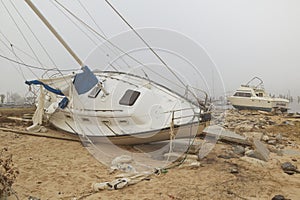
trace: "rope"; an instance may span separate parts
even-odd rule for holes
[[[82,8],[83,8],[88,15],[96,26],[100,31],[105,38],[107,38],[106,34],[104,32],[97,23],[90,13],[82,3],[80,0],[77,0]]]
[[[8,44],[9,43],[10,43],[9,39],[5,36],[1,30],[0,29],[0,34],[4,37]],[[6,45],[5,42],[4,42],[0,39],[3,43],[5,45]]]
[[[77,69],[64,69],[58,70],[57,68],[47,69],[40,67],[35,66],[23,63],[13,59],[0,54],[0,58],[1,56],[2,58],[14,63],[18,64],[22,66],[27,67],[32,69],[36,69],[46,71],[67,71],[65,72],[70,71],[74,71]]]
[[[51,2],[64,16],[68,18],[70,22],[82,32],[93,44],[97,46],[98,45],[97,42],[96,42],[79,26],[67,15],[62,11],[62,9],[63,8],[63,9],[65,8],[60,5],[59,3],[59,5],[62,7],[61,9],[51,1]],[[110,65],[114,70],[118,71],[116,67],[111,64]],[[101,48],[100,48],[103,53],[105,54],[105,51]],[[101,40],[97,37],[97,38],[99,41]]]
[[[29,42],[26,38],[22,31],[14,19],[12,15],[4,3],[3,0],[1,0],[3,6],[9,15],[11,19],[14,23],[16,27],[20,33],[26,43],[36,58],[41,66],[43,66],[43,65],[39,59],[38,58],[34,51]]]
[[[67,14],[63,12],[61,8],[60,8],[55,4],[51,1],[51,2],[64,16],[69,19],[69,21],[85,35],[93,44],[97,45],[97,41],[96,43],[93,38],[90,36],[78,25],[67,15],[65,15]]]
[[[18,73],[21,74],[22,74],[20,71],[20,69],[13,65],[14,64],[9,62],[10,65],[15,68]],[[4,53],[2,49],[0,49],[0,52],[3,53]]]
[[[83,20],[76,16],[69,10],[64,6],[56,0],[53,0],[60,6],[73,17],[78,21],[88,28],[90,30],[95,34],[111,45],[122,53],[130,58],[134,61],[143,66],[147,68],[148,67],[143,64],[143,63],[127,53],[119,47],[110,41],[102,35],[100,34],[90,26],[83,21]],[[113,68],[117,71],[119,71],[115,68]],[[111,63],[110,64],[111,66]]]
[[[101,41],[100,38],[105,41],[109,43],[112,46],[123,53],[124,51],[119,48],[107,39],[106,36],[104,36],[99,33],[94,29],[86,23],[81,19],[78,17],[62,4],[60,3],[56,0],[54,0],[60,7],[68,13],[74,18],[78,21],[84,26],[93,34],[97,37],[99,41]],[[113,50],[115,49],[110,48],[105,42],[104,45],[116,55],[119,55]],[[119,71],[116,67],[111,64],[113,63],[109,63],[109,64],[115,71]],[[129,64],[123,59],[121,60],[130,68]],[[105,54],[105,52],[101,47],[101,49]],[[68,19],[72,21],[70,18]],[[109,56],[108,53],[107,56]],[[56,4],[55,6],[57,7]]]
[[[173,71],[161,57],[155,52],[152,48],[141,36],[129,23],[116,9],[108,0],[105,0],[105,1],[113,10],[129,27],[140,39],[150,50],[160,61],[181,83],[184,87],[185,86],[184,82],[177,76],[175,72],[173,72]]]
[[[30,58],[36,61],[36,59],[27,53],[11,43],[9,39],[5,36],[1,30],[0,29],[0,33],[10,45],[11,46],[13,45],[15,49],[16,49],[24,54]],[[10,47],[0,38],[0,40],[7,49],[13,53]],[[18,56],[17,59],[21,60]]]
[[[25,81],[26,79],[24,73],[19,63],[18,65],[19,69],[22,76]],[[11,48],[14,55],[15,55],[16,59],[18,58],[15,52],[12,44],[11,43]]]
[[[93,44],[97,46],[99,44],[90,36],[78,25],[67,15],[62,10],[62,9],[66,10],[59,4],[62,8],[59,7],[51,1],[51,2],[64,16],[68,18],[70,22],[82,32]],[[118,71],[116,67],[111,64],[110,64],[114,70]],[[104,49],[102,48],[100,48],[101,50],[104,54],[106,53]],[[92,32],[90,31],[92,30],[87,29],[95,36],[97,36]],[[98,37],[96,38],[100,41],[101,41]],[[112,49],[109,50],[113,51]]]
[[[82,4],[80,0],[78,0],[78,1],[80,5],[85,11],[91,19],[96,26],[100,31],[105,38],[107,39],[107,37],[105,33],[104,32],[97,23],[96,21],[88,11],[84,5]],[[116,55],[118,55],[117,52],[116,52],[104,43],[104,45],[108,48]],[[124,63],[126,64],[129,69],[130,67],[130,65],[124,60],[126,59],[121,58]]]
[[[173,147],[173,141],[175,137],[174,128],[174,110],[172,113],[172,117],[170,125],[170,146],[169,153],[173,151],[172,149]]]
[[[21,61],[23,61],[11,50],[13,49],[9,48],[11,47],[12,47],[12,45],[6,36],[0,31],[0,32],[8,42],[10,45],[11,46],[10,47],[8,45],[0,38],[0,40],[8,50],[9,51],[14,54],[17,59]],[[37,77],[37,75],[30,69],[29,69],[32,74]],[[0,55],[0,57],[4,58],[8,58],[6,57],[2,55]],[[17,64],[24,64],[22,63],[17,61],[15,63],[17,62]],[[19,71],[17,67],[13,66],[14,67],[18,70],[16,71]],[[10,59],[6,59],[8,60]],[[12,58],[11,60],[13,60]]]
[[[78,21],[88,28],[90,30],[95,34],[97,35],[114,47],[122,53],[130,58],[134,61],[141,65],[142,66],[148,69],[152,72],[160,76],[160,77],[164,77],[163,76],[156,72],[152,70],[152,69],[145,65],[140,61],[135,58],[123,50],[121,48],[114,44],[102,35],[100,34],[91,27],[78,17],[76,16],[68,9],[56,0],[54,0],[55,2]],[[148,76],[144,70],[142,70],[146,77],[148,77]],[[111,63],[110,64],[116,71],[118,71],[114,66],[113,67]],[[181,83],[183,82],[179,79]],[[124,62],[128,65],[125,61]],[[173,84],[175,83],[173,82],[172,82]],[[184,84],[183,84],[184,86],[186,85]],[[123,57],[122,55],[121,58]],[[169,79],[168,81],[170,81]],[[179,87],[181,87],[180,85]]]
[[[12,5],[19,16],[30,31],[34,37],[45,53],[47,55],[49,59],[55,67],[55,68],[58,72],[59,74],[63,76],[63,74],[57,66],[53,59],[52,59],[50,55],[47,51],[46,49],[36,35],[32,30],[31,28],[24,18],[20,13],[16,7],[15,4],[12,3],[12,1],[11,1],[11,5]],[[48,70],[45,72],[48,76],[49,79],[51,77],[46,73],[50,70]],[[26,80],[25,76],[23,76],[24,80]],[[34,55],[36,56],[35,53]]]
[[[26,26],[30,31],[36,40],[42,48],[44,52],[45,52],[49,59],[56,68],[57,66],[56,64],[49,54],[41,42],[36,35],[32,30],[28,23],[27,23],[18,10],[13,2],[14,1],[10,1],[11,5],[13,6],[15,10]]]

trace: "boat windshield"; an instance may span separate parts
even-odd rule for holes
[[[239,97],[251,97],[252,96],[251,93],[241,92],[237,92],[233,95]]]

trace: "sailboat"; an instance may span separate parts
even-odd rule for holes
[[[134,73],[118,71],[102,71],[92,70],[82,62],[82,61],[57,32],[30,0],[25,1],[76,61],[81,67],[81,71],[67,75],[44,79],[25,81],[29,85],[40,85],[40,94],[37,109],[33,118],[34,124],[27,130],[32,130],[41,125],[43,117],[46,117],[49,122],[59,129],[75,134],[77,134],[81,137],[94,142],[112,142],[115,144],[137,144],[179,138],[191,137],[191,132],[198,134],[208,125],[211,119],[207,94],[201,90],[196,88],[187,87],[184,93],[179,92],[151,79],[147,76],[140,76]],[[146,46],[162,61],[158,54],[148,45]],[[204,93],[205,99],[200,99],[198,93]]]

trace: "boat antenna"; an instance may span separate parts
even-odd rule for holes
[[[80,58],[76,55],[76,54],[64,40],[58,33],[55,29],[48,21],[43,15],[31,1],[32,0],[25,0],[25,1],[28,5],[42,21],[47,27],[54,35],[65,48],[76,61],[82,68],[84,65]]]

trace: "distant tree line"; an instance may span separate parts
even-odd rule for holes
[[[26,99],[19,94],[17,93],[11,93],[7,95],[3,94],[0,94],[0,103],[3,104],[6,102],[7,103],[22,104],[24,104],[25,100]]]
[[[0,94],[0,100],[1,104],[3,104],[6,96],[4,94]]]
[[[287,99],[292,103],[293,103],[295,99],[295,102],[297,99],[297,103],[300,104],[300,96],[297,96],[294,100],[294,97],[289,95],[283,95],[281,94],[277,96],[277,97]],[[271,94],[269,95],[273,98],[275,98],[276,97],[273,93],[273,95]]]

